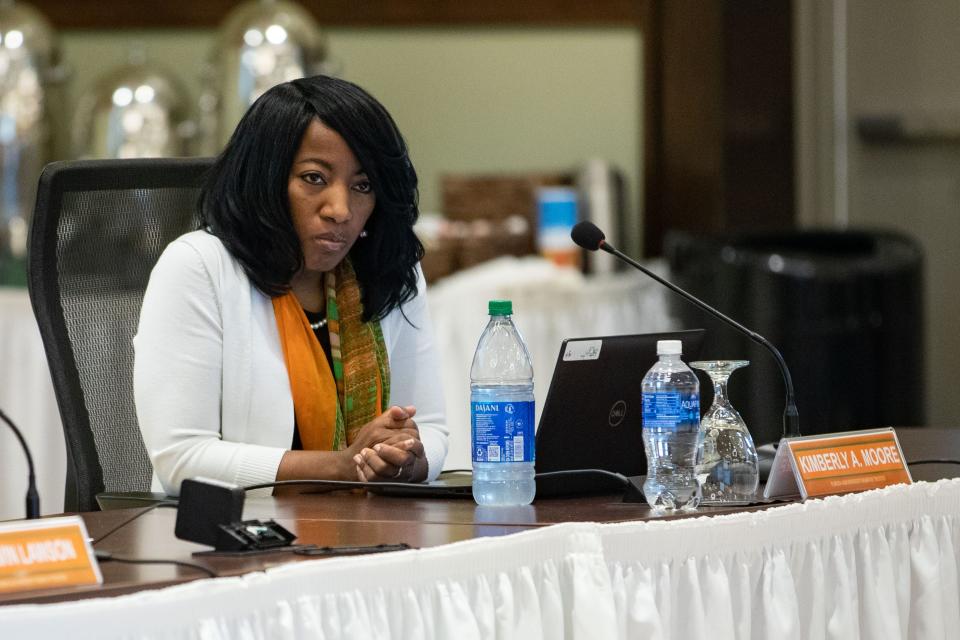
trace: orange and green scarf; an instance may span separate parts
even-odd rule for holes
[[[325,354],[296,296],[289,292],[272,300],[292,393],[296,420],[304,450],[341,450],[351,443],[359,429],[383,412],[385,403],[389,397],[389,365],[384,341],[379,321],[364,322],[359,283],[350,262],[345,259],[335,270],[324,274],[327,320],[333,363],[333,376]]]

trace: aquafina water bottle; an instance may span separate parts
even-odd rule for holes
[[[533,387],[533,370],[529,352],[523,339],[512,320],[512,301],[494,300],[488,303],[490,319],[480,338],[471,367],[471,423],[473,471],[473,496],[479,505],[530,505],[535,495],[534,460],[535,417]]]
[[[700,411],[699,406],[699,382],[693,371],[681,360],[682,344],[680,340],[662,340],[657,343],[658,360],[645,376],[642,385],[643,438],[647,461],[647,476],[644,486],[644,494],[650,506],[656,511],[697,508],[700,500],[700,490],[695,473],[695,460],[699,434]]]

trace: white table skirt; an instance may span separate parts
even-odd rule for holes
[[[239,577],[197,581],[185,585],[113,598],[54,604],[0,607],[0,628],[11,637],[134,638],[218,640],[232,638],[416,639],[659,638],[869,638],[956,639],[960,623],[960,479],[905,486],[714,518],[615,524],[564,524],[498,538],[479,539],[439,547],[374,556],[305,562]]]
[[[960,478],[816,500],[753,513],[669,522],[626,523],[602,526],[601,534],[617,605],[619,637],[625,638],[776,638],[780,639],[923,638],[960,638]]]

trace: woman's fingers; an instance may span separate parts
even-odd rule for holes
[[[365,482],[378,481],[406,481],[426,475],[421,468],[421,459],[425,460],[425,452],[419,436],[419,430],[413,418],[417,409],[411,405],[406,407],[392,406],[365,426],[351,447],[355,451],[360,450],[352,457],[356,466],[358,478]]]
[[[425,457],[425,452],[423,444],[421,440],[413,438],[408,438],[408,439],[393,443],[385,443],[402,450],[409,451],[416,457]]]
[[[407,481],[410,477],[417,459],[416,446],[419,441],[410,438],[395,446],[380,443],[371,448],[364,449],[353,458],[358,468],[367,481],[384,480]],[[422,452],[422,443],[419,448]]]
[[[416,407],[411,405],[403,407],[395,405],[390,407],[387,411],[381,414],[389,417],[394,420],[401,421],[413,418],[416,414]]]
[[[385,443],[394,444],[411,438],[420,439],[419,430],[415,422],[411,419],[406,419],[402,421],[396,421],[389,417],[388,413],[384,413],[365,425],[357,435],[350,447],[352,451],[357,453],[364,448],[369,448],[379,443]]]
[[[366,450],[364,457],[370,466],[381,476],[389,476],[396,475],[398,469],[404,466],[409,466],[413,464],[416,455],[406,449],[381,443],[374,446],[373,450]]]
[[[363,428],[378,429],[388,429],[393,430],[402,429],[418,431],[417,423],[412,419],[415,412],[414,407],[405,407],[407,408],[392,407],[387,411],[375,418]],[[408,412],[408,409],[413,411]]]
[[[384,473],[382,465],[385,464],[371,458],[362,458],[360,463],[357,467],[357,471],[362,482],[405,481],[400,477],[403,473],[403,467],[396,467],[392,473]],[[380,473],[374,470],[375,466],[382,469]]]

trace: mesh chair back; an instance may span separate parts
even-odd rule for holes
[[[212,162],[209,158],[72,161],[49,164],[41,175],[29,242],[28,275],[30,296],[46,352],[62,420],[67,450],[66,511],[95,511],[97,492],[149,491],[152,471],[136,418],[133,391],[133,338],[136,332],[143,295],[152,268],[168,242],[197,226],[197,203],[201,178]]]

